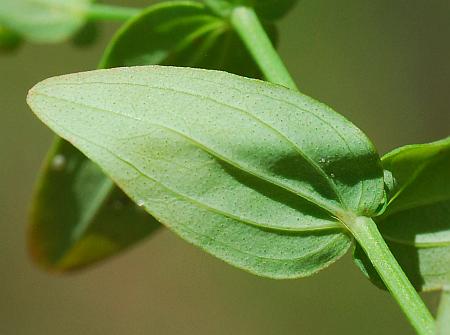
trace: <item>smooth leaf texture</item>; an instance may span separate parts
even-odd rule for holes
[[[56,139],[39,179],[39,185],[34,194],[29,243],[35,261],[54,271],[64,271],[77,269],[115,254],[153,233],[157,226],[157,222],[144,211],[133,211],[134,205],[132,201],[126,198],[100,169],[70,144],[60,139]],[[234,36],[222,29],[223,25],[202,5],[184,1],[178,2],[162,3],[151,7],[124,25],[113,38],[99,66],[106,68],[133,64],[142,65],[158,62],[188,65],[195,61],[195,65],[201,67],[225,66],[228,71],[250,75],[259,72],[248,54],[241,52],[244,48],[237,44]],[[71,171],[55,172],[51,167],[53,162],[63,159]],[[210,34],[215,36],[214,43],[209,45],[209,51],[201,45],[207,44]],[[216,35],[211,29],[215,27],[221,31]],[[86,191],[80,185],[86,185]],[[95,227],[102,227],[101,232]],[[196,48],[191,47],[192,42]],[[108,243],[103,241],[113,240]]]
[[[123,26],[113,39],[101,62],[101,68],[155,64],[196,67],[210,69],[217,69],[250,77],[261,77],[260,72],[256,64],[237,35],[223,19],[214,15],[208,8],[201,4],[189,1],[175,1],[155,5],[147,9]],[[274,27],[270,27],[271,36],[275,35]]]
[[[276,278],[291,278],[305,276],[320,270],[344,254],[352,241],[336,218],[350,213],[373,216],[383,199],[383,174],[377,153],[362,132],[345,119],[324,105],[293,91],[274,85],[221,72],[184,68],[147,66],[95,71],[53,78],[36,85],[30,92],[28,102],[35,113],[58,134],[68,140],[99,165],[133,200],[182,237],[212,254],[234,265],[260,275]]]
[[[397,259],[417,289],[426,291],[440,289],[450,285],[450,138],[428,144],[407,146],[397,149],[383,157],[383,165],[385,169],[391,172],[396,181],[396,187],[384,213],[376,219],[382,234]],[[383,287],[382,283],[360,250],[356,250],[356,255],[359,264],[365,273],[370,275],[379,286]]]
[[[86,14],[91,0],[0,0],[0,24],[22,36],[23,38],[32,42],[41,43],[52,43],[64,41],[73,35],[86,21]]]

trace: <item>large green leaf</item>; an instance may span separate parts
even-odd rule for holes
[[[411,145],[399,148],[383,157],[383,167],[392,174],[396,182],[396,186],[389,202],[383,214],[376,220],[381,232],[395,256],[412,282],[418,290],[435,290],[450,285],[450,138],[424,145]],[[383,287],[381,281],[368,261],[364,256],[361,250],[356,250],[356,256],[359,264],[365,273],[369,275],[379,286]]]
[[[74,34],[86,22],[87,10],[90,4],[91,0],[2,0],[0,3],[0,24],[19,34],[24,38],[30,41],[40,43],[48,43],[59,42],[65,40]]]
[[[134,204],[121,193],[101,170],[76,149],[62,139],[56,139],[40,177],[39,186],[34,195],[31,230],[29,241],[35,260],[53,270],[62,271],[81,267],[115,254],[151,234],[159,224],[144,211],[133,211]],[[124,25],[115,36],[106,51],[100,66],[106,68],[133,64],[142,65],[154,62],[171,63],[209,67],[226,68],[228,71],[250,75],[256,74],[258,70],[249,56],[239,44],[234,35],[226,30],[223,24],[200,4],[184,1],[178,2],[162,3],[151,7]],[[71,171],[58,172],[52,168],[52,162],[62,160]],[[111,238],[110,234],[114,235],[112,243],[103,243]],[[113,204],[113,216],[111,216],[111,207],[107,204]],[[87,185],[86,191],[81,185]],[[95,227],[101,227],[101,232]]]
[[[352,241],[337,218],[351,214],[373,216],[383,199],[383,182],[381,165],[373,147],[362,132],[328,107],[300,94],[282,87],[221,72],[196,69],[146,66],[95,71],[53,78],[36,85],[30,92],[28,102],[36,114],[55,132],[69,141],[100,166],[134,201],[183,238],[234,265],[260,275],[277,278],[289,278],[305,276],[323,268],[344,254]]]

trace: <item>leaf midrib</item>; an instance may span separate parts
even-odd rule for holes
[[[344,143],[350,153],[355,155],[347,141],[333,124],[329,122],[325,119],[309,110],[301,107],[295,104],[290,101],[284,100],[260,92],[251,94],[259,95],[272,100],[283,103],[308,114],[324,123],[335,132]],[[243,95],[247,94],[236,87],[227,85],[226,83],[219,83],[205,78],[195,77],[190,77],[186,76],[186,78],[200,81],[217,86],[224,87],[231,90],[234,90]],[[332,179],[325,173],[320,166],[316,166],[324,173],[324,177],[327,178],[327,181],[335,193],[344,209],[346,209],[346,205],[341,196],[333,179]],[[357,208],[359,209],[360,204],[361,204],[365,180],[363,180],[361,184],[360,195]],[[155,76],[176,78],[176,76],[169,73],[162,75],[155,72]],[[270,85],[279,89],[281,86],[266,81],[265,84]],[[246,80],[251,80],[259,83],[261,80],[250,78],[246,78]],[[126,83],[116,82],[112,84],[129,85]],[[103,82],[89,82],[91,83],[108,84]],[[293,146],[301,150],[295,143],[292,143]],[[236,76],[236,79],[243,79],[237,76]],[[145,86],[144,84],[135,84]],[[57,84],[61,86],[65,84]],[[224,45],[228,45],[225,42]],[[75,83],[73,84],[77,85],[79,84]],[[284,86],[283,89],[287,89]],[[235,106],[229,106],[233,108]],[[284,137],[287,137],[283,134]]]
[[[143,176],[153,181],[178,196],[209,210],[216,212],[216,213],[245,223],[254,226],[265,229],[270,229],[278,231],[293,232],[316,231],[331,229],[340,229],[343,227],[339,223],[327,225],[323,225],[319,227],[313,227],[306,229],[289,229],[281,227],[275,227],[268,225],[263,225],[224,211],[200,202],[193,198],[172,189],[161,182],[149,176],[139,169],[129,161],[113,152],[109,149],[94,142],[72,131],[61,125],[47,115],[47,118],[51,120],[66,132],[74,135],[93,145],[101,148],[109,152],[120,160],[131,166]],[[156,126],[181,136],[194,145],[219,159],[228,163],[228,162],[208,150],[201,144],[187,137],[182,133],[162,125],[151,123],[145,120],[138,119],[128,115],[119,113],[112,111],[82,104],[61,98],[39,93],[44,96],[94,109],[124,117],[128,117],[134,120],[143,121],[154,126]],[[277,183],[276,184],[265,178],[258,175],[252,174],[254,176],[291,192],[298,196],[301,196],[295,190],[291,190]],[[237,165],[235,167],[247,173],[251,174],[252,173]],[[311,201],[314,205],[318,206],[319,205]]]
[[[187,225],[181,224],[184,229],[194,233],[195,234],[216,242],[221,245],[225,246],[229,249],[233,250],[237,252],[245,255],[249,255],[259,259],[266,260],[274,261],[283,263],[287,261],[295,262],[306,258],[312,255],[316,254],[332,245],[338,239],[344,237],[340,234],[337,234],[326,243],[317,248],[311,250],[300,257],[291,258],[268,257],[250,253],[250,252],[238,249],[226,243],[217,240],[208,235],[203,234],[196,231],[188,227]],[[81,139],[95,146],[99,147],[108,152],[122,161],[144,177],[153,180],[150,178],[135,167],[134,165],[123,159],[109,149],[87,139],[60,125],[57,126]],[[348,249],[351,244],[352,243],[348,243],[348,247],[344,249],[341,253],[345,253]],[[148,212],[155,217],[159,217],[150,211],[152,210],[147,208]],[[173,230],[172,226],[169,223],[167,226],[170,230]],[[345,233],[341,226],[338,230],[342,230],[341,233]],[[57,124],[54,120],[47,116],[49,120],[51,120]],[[166,220],[161,220],[158,218],[159,221],[163,223]]]
[[[137,121],[146,123],[153,126],[160,127],[173,132],[183,137],[191,143],[196,146],[219,159],[228,163],[236,168],[263,180],[269,183],[273,184],[290,192],[325,210],[334,217],[338,217],[342,214],[341,210],[319,200],[312,198],[305,194],[301,193],[294,189],[280,183],[267,176],[261,176],[258,172],[243,166],[224,157],[208,147],[187,135],[175,129],[126,114],[121,113],[111,110],[89,105],[79,102],[39,92],[40,93],[34,92],[32,93],[37,94],[50,98],[97,110],[106,113],[110,113]],[[96,84],[104,84],[106,83],[96,82]],[[146,84],[141,86],[149,88]],[[65,86],[62,84],[58,84],[58,86]],[[82,83],[74,85],[84,85]],[[156,89],[161,89],[158,87],[153,87]],[[64,84],[68,85],[72,84]]]
[[[254,254],[247,251],[241,250],[234,247],[226,243],[217,240],[213,238],[209,235],[202,234],[188,227],[187,225],[181,224],[185,230],[187,230],[195,234],[216,242],[230,249],[243,254],[252,256],[259,259],[268,260],[279,262],[284,262],[288,260],[294,262],[308,257],[312,255],[316,254],[325,249],[332,244],[337,240],[343,236],[337,234],[327,243],[317,248],[311,250],[307,253],[302,255],[301,257],[291,258],[268,257]],[[58,125],[63,129],[68,132],[97,147],[101,148],[128,165],[138,173],[144,177],[154,181],[164,187],[166,186],[155,180],[139,170],[133,164],[122,158],[107,148],[99,145],[99,144],[91,141],[62,126]],[[147,208],[147,211],[152,215],[156,217],[158,215],[153,214],[151,210]],[[342,230],[341,233],[345,233],[341,226],[336,230]],[[167,225],[168,228],[171,229],[171,225]],[[352,243],[348,243],[349,246]],[[176,194],[178,193],[171,191]],[[52,121],[56,123],[53,119]],[[191,199],[186,199],[189,201]]]
[[[71,237],[71,246],[67,249],[70,249],[73,245],[79,241],[89,228],[90,223],[93,221],[98,214],[99,209],[100,209],[104,206],[112,191],[114,187],[114,183],[108,178],[103,178],[102,184],[97,191],[96,197],[93,201],[93,205],[83,212],[83,215],[79,222],[73,230]]]
[[[191,92],[174,89],[166,87],[152,86],[146,84],[115,82],[106,82],[94,81],[96,82],[72,83],[54,83],[51,85],[62,86],[72,85],[76,86],[91,85],[118,85],[142,87],[150,89],[158,89],[183,94],[201,99],[205,99],[228,108],[230,108],[246,115],[253,119],[265,127],[274,132],[286,142],[290,144],[312,167],[324,177],[332,191],[337,197],[343,209],[346,210],[346,205],[342,198],[337,186],[334,181],[316,162],[306,155],[298,145],[290,140],[286,135],[263,120],[243,109],[228,104],[222,101],[217,100],[210,97],[196,94]],[[335,131],[345,144],[349,152],[354,155],[349,145],[345,139],[333,125],[319,116],[308,110],[294,104],[292,102],[278,99],[259,92],[255,94],[280,102],[281,102],[307,113],[319,120]],[[217,83],[201,78],[189,78],[193,80],[198,80],[217,85]],[[235,87],[231,87],[226,85],[221,85],[224,87],[235,90],[238,92],[243,93],[243,92]],[[361,190],[358,205],[361,201],[363,192]],[[166,75],[153,74],[157,76],[165,77]],[[147,121],[139,119],[132,117],[134,119],[138,121]],[[95,107],[96,108],[111,112],[113,111]],[[127,116],[126,114],[116,113],[120,115]],[[86,107],[90,105],[86,105],[76,102]],[[66,99],[67,102],[72,102],[74,101]],[[361,189],[363,188],[363,184],[361,182]],[[172,77],[174,76],[167,75],[167,77]],[[331,211],[333,215],[337,214]],[[48,96],[56,98],[55,96]]]

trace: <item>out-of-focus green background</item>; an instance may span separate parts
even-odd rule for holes
[[[321,273],[306,279],[291,281],[273,281],[259,278],[237,270],[201,252],[167,231],[163,231],[131,251],[92,269],[70,276],[49,275],[34,266],[27,257],[25,241],[28,208],[34,180],[43,156],[52,138],[50,131],[34,117],[25,104],[26,91],[35,83],[50,76],[94,68],[108,39],[117,26],[105,25],[98,45],[87,49],[76,49],[69,44],[49,46],[26,46],[14,54],[0,56],[0,335],[31,334],[99,335],[146,334],[178,335],[191,334],[256,334],[260,335],[291,334],[413,334],[400,311],[388,294],[372,286],[355,267],[348,256]],[[332,106],[359,126],[371,137],[381,153],[403,144],[430,141],[450,135],[450,0],[301,0],[296,9],[280,22],[281,36],[280,50],[302,91]],[[150,1],[120,1],[115,3],[141,6]],[[436,304],[437,294],[425,296],[432,307]]]

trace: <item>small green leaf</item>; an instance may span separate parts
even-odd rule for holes
[[[158,222],[128,199],[121,191],[113,187],[112,183],[93,162],[88,160],[80,152],[67,142],[60,139],[55,142],[48,156],[37,185],[31,215],[33,220],[30,228],[29,247],[34,259],[43,266],[54,271],[63,271],[76,269],[105,258],[139,241],[151,233],[160,226]]]
[[[152,6],[147,9],[123,26],[113,39],[101,62],[102,68],[156,64],[195,67],[210,69],[217,69],[250,77],[261,77],[260,72],[256,64],[237,35],[223,18],[218,17],[202,4],[186,1],[173,1]],[[276,34],[271,27],[272,35]]]
[[[424,291],[441,289],[445,286],[450,285],[450,137],[444,140],[422,145],[411,145],[399,148],[383,157],[383,167],[392,174],[396,182],[391,198],[383,214],[376,219],[382,234],[397,259],[416,288]],[[357,264],[382,288],[382,283],[360,250],[356,250]]]
[[[145,66],[141,67],[101,70],[49,79],[37,85],[30,91],[28,102],[35,113],[54,131],[69,141],[100,166],[134,201],[183,238],[231,264],[263,276],[278,278],[305,277],[325,267],[343,255],[352,242],[337,218],[347,215],[374,215],[383,198],[383,173],[377,153],[363,133],[344,118],[325,106],[307,97],[282,87],[221,72],[186,68]]]
[[[0,25],[4,26],[29,41],[39,43],[51,43],[63,41],[72,36],[86,21],[86,14],[91,0],[2,0],[0,3]]]

